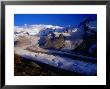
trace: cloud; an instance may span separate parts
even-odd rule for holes
[[[15,32],[23,32],[34,33],[38,34],[41,30],[43,30],[47,28],[56,29],[62,29],[64,27],[50,25],[39,24],[29,25],[25,24],[22,26],[15,26],[14,29]]]

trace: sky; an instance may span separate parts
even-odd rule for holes
[[[66,26],[71,25],[75,27],[77,27],[81,21],[82,22],[84,19],[89,18],[96,18],[97,15],[95,14],[14,14],[14,26],[23,26],[25,24],[30,25],[39,24],[54,25],[66,27]]]

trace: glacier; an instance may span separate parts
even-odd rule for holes
[[[23,49],[19,47],[15,47],[14,52],[15,50],[15,54],[19,55],[30,60],[36,61],[36,62],[38,61],[49,65],[53,66],[57,68],[60,68],[65,70],[69,70],[69,71],[78,73],[85,76],[85,75],[88,76],[95,76],[97,73],[97,67],[96,63],[87,62],[79,60],[75,60],[70,58],[65,57],[61,57],[57,55],[53,55],[37,52],[39,53],[35,52],[31,52],[27,50]]]

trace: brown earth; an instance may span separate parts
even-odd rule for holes
[[[14,55],[14,75],[17,76],[54,76],[58,75],[58,74],[52,71],[46,69],[42,67],[38,64],[37,63],[25,60],[23,60],[23,58],[15,54]]]

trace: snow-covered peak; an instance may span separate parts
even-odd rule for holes
[[[42,30],[49,28],[50,29],[63,29],[63,27],[50,25],[41,24],[29,25],[25,24],[22,26],[16,26],[14,27],[14,31],[20,33],[24,32],[28,32],[30,34],[37,34]]]
[[[58,29],[63,29],[63,27],[50,25],[45,25],[46,28]]]

